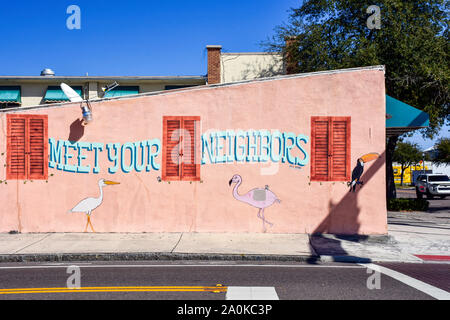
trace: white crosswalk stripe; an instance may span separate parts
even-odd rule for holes
[[[255,287],[233,286],[229,286],[227,292],[226,296],[226,300],[279,300],[279,298],[274,287]]]
[[[361,264],[361,265],[386,275],[410,286],[435,298],[439,300],[450,300],[450,293],[426,283],[403,274],[385,267],[374,264]]]

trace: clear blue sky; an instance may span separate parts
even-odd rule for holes
[[[287,20],[289,7],[299,7],[301,0],[200,0],[144,1],[66,0],[37,1],[24,0],[20,1],[2,1],[0,12],[1,47],[0,52],[0,75],[39,75],[41,70],[46,67],[52,68],[59,75],[106,75],[143,75],[152,76],[191,75],[206,75],[206,52],[205,48],[207,44],[221,44],[224,52],[242,52],[263,51],[259,44],[273,33],[273,28]],[[71,15],[66,13],[68,6],[74,4],[81,8],[81,30],[69,30],[66,26],[66,21]],[[424,140],[417,134],[406,140],[416,142],[423,150],[435,144],[433,140]],[[450,126],[446,126],[438,136],[449,136]]]
[[[206,54],[205,45],[210,44],[221,44],[224,52],[241,52],[262,51],[259,43],[272,33],[275,26],[287,20],[289,7],[299,7],[300,0],[228,0],[224,1],[212,0],[157,1],[151,0],[138,1],[71,0],[27,1],[2,1],[0,8],[0,28],[2,35],[2,43],[0,53],[0,75],[38,75],[44,67],[52,68],[57,75],[103,75],[206,75]],[[66,20],[71,15],[66,13],[67,7],[74,4],[81,8],[81,30],[69,30],[66,26]]]
[[[450,123],[448,123],[442,127],[440,131],[434,139],[423,139],[422,135],[421,135],[419,130],[415,131],[412,137],[406,138],[403,140],[407,142],[417,143],[420,149],[423,150],[427,149],[435,145],[435,144],[439,139],[444,137],[449,138],[450,138]]]

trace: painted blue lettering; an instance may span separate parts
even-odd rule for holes
[[[118,143],[108,143],[106,146],[106,147],[108,154],[108,160],[112,162],[114,162],[114,166],[107,169],[110,174],[113,174],[117,172],[118,168],[118,163],[119,151],[118,151],[120,144]],[[113,149],[115,152],[115,154],[113,156],[112,151]]]
[[[121,168],[123,172],[127,173],[131,172],[132,169],[135,161],[134,144],[132,143],[126,143],[122,145],[121,152]],[[125,153],[127,149],[130,150],[130,165],[126,165],[125,162],[126,160]]]
[[[58,171],[63,169],[63,165],[61,163],[62,150],[62,146],[64,143],[64,141],[60,140],[56,143],[55,139],[51,138],[49,138],[49,146],[50,152],[49,167],[54,169],[56,164],[57,166]]]
[[[94,161],[94,166],[93,173],[98,174],[100,171],[99,163],[98,158],[98,153],[99,151],[103,151],[104,147],[103,143],[91,143],[93,149],[95,154]]]
[[[78,155],[77,160],[78,158],[78,163],[77,172],[80,173],[89,173],[90,171],[90,165],[84,166],[82,164],[82,160],[83,160],[87,158],[86,156],[82,154],[82,149],[87,149],[85,150],[91,151],[92,150],[92,146],[90,143],[86,142],[78,142],[77,145],[78,151]]]
[[[137,172],[141,172],[144,169],[145,165],[145,151],[147,142],[146,141],[142,141],[140,142],[135,142],[134,145],[134,154],[135,156],[134,167]],[[139,145],[141,150],[140,165],[138,159],[139,149]]]
[[[227,137],[227,133],[226,131],[216,132],[216,163],[224,163],[227,161],[226,156],[224,149],[224,144],[226,141]]]
[[[147,141],[148,159],[149,159],[146,167],[146,171],[149,172],[152,167],[154,169],[152,170],[157,170],[161,169],[159,164],[155,162],[155,159],[159,154],[161,150],[161,141],[158,139],[154,139],[152,140]],[[151,151],[153,146],[157,149],[156,150],[155,152]]]
[[[69,153],[69,150],[67,149],[71,148],[75,150],[77,150],[77,146],[75,142],[75,145],[68,141],[64,141],[64,148],[65,152],[64,157],[64,162],[63,171],[70,172],[76,172],[77,168],[77,167],[73,165],[69,165],[68,162],[69,159],[73,158],[73,155]]]
[[[259,131],[249,130],[246,132],[247,140],[247,153],[246,160],[247,162],[251,161],[252,162],[259,161],[258,148],[258,141]],[[252,142],[253,139],[253,144]],[[252,155],[250,154],[253,153]]]
[[[243,162],[245,158],[245,140],[246,134],[244,131],[240,130],[238,130],[235,137],[235,158],[237,162]],[[244,143],[240,145],[238,141],[239,138],[243,138],[244,142]],[[240,155],[238,152],[238,148],[239,149],[242,151]]]
[[[298,135],[296,139],[296,144],[297,146],[303,154],[304,156],[303,160],[296,158],[297,162],[295,163],[300,166],[305,166],[309,161],[309,156],[305,149],[304,149],[300,143],[300,142],[304,142],[306,145],[309,141],[309,138],[305,135]]]
[[[205,153],[207,149],[209,157],[210,160],[210,163],[213,164],[216,162],[216,158],[214,154],[213,147],[213,136],[211,135],[209,135],[209,139],[208,140],[208,135],[204,134],[203,134],[201,140],[202,138],[202,164],[206,164],[206,157]]]
[[[295,146],[296,142],[296,136],[294,133],[288,132],[290,133],[283,133],[283,135],[285,150],[284,155],[285,153],[285,158],[289,164],[295,164],[297,161],[295,157],[293,158],[291,157],[290,150]],[[288,143],[289,139],[292,143],[290,144]]]
[[[260,133],[261,140],[260,145],[260,161],[262,162],[266,162],[269,160],[270,152],[270,147],[271,135],[269,131],[265,130],[261,130]]]
[[[282,135],[279,131],[275,131],[271,134],[270,145],[270,157],[272,162],[279,162],[282,154],[282,150],[284,150],[283,143]],[[276,138],[278,141],[278,152],[275,147],[275,142]]]
[[[228,153],[226,156],[226,161],[230,163],[234,161],[234,154],[233,143],[235,135],[235,132],[232,130],[227,130],[226,132],[227,136],[228,152]]]

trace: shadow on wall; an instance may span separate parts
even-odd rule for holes
[[[68,139],[67,140],[71,142],[76,142],[80,140],[83,137],[84,133],[84,127],[82,124],[82,120],[80,119],[76,119],[70,126],[70,130]]]
[[[341,240],[356,242],[366,241],[369,237],[365,235],[357,235],[361,224],[357,221],[360,213],[360,208],[357,201],[361,187],[357,187],[356,192],[349,192],[337,203],[333,203],[330,199],[329,206],[329,214],[312,233],[310,239],[310,243],[318,255],[327,255],[335,257],[335,261],[346,262],[343,257],[356,259],[363,263],[370,262],[370,259],[354,257],[350,257],[341,244]],[[383,152],[362,176],[361,180],[366,184],[380,170],[385,162],[385,152]],[[333,238],[327,237],[324,233],[337,235]]]
[[[262,78],[271,77],[285,74],[285,72],[279,65],[274,62],[269,65],[259,63],[249,63],[245,64],[245,68],[241,73],[241,80],[248,80]]]
[[[360,225],[358,221],[358,217],[360,212],[357,201],[358,195],[362,187],[357,187],[357,192],[349,192],[337,203],[333,203],[330,199],[329,206],[329,214],[312,233],[315,234],[325,233],[354,235],[358,233]],[[372,179],[374,175],[378,172],[385,162],[385,152],[383,152],[368,169],[368,170],[363,173],[361,179],[365,184]]]

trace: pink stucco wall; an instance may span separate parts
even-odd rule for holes
[[[243,182],[239,190],[242,194],[254,188],[268,186],[281,200],[265,210],[266,219],[275,224],[266,231],[276,233],[309,233],[313,232],[375,234],[387,233],[385,190],[385,104],[384,71],[379,69],[364,69],[338,73],[312,75],[190,90],[93,103],[94,122],[88,125],[79,141],[108,143],[112,142],[125,143],[157,138],[162,140],[162,116],[201,116],[201,133],[211,130],[242,129],[277,129],[282,132],[311,135],[310,116],[351,116],[351,170],[359,157],[372,151],[381,154],[379,159],[367,164],[363,178],[365,185],[355,193],[350,193],[345,182],[310,182],[310,163],[300,169],[279,161],[277,173],[263,176],[260,168],[269,167],[270,163],[256,163],[206,164],[201,166],[201,182],[158,182],[157,177],[162,175],[160,170],[109,174],[107,168],[111,165],[104,150],[99,157],[101,172],[97,174],[72,173],[50,168],[48,182],[40,180],[29,182],[9,180],[0,185],[1,212],[0,217],[0,233],[15,230],[23,232],[83,232],[86,222],[86,215],[67,212],[85,197],[97,197],[99,193],[97,183],[100,178],[121,182],[117,185],[104,187],[104,202],[92,213],[92,222],[97,232],[262,232],[262,222],[257,217],[258,209],[234,199],[228,182],[235,173],[241,175]],[[69,140],[70,126],[80,115],[79,103],[17,112],[31,114],[48,114],[48,138]],[[0,151],[0,168],[4,168],[6,157],[6,113],[0,115]],[[84,152],[89,156],[83,163],[93,165],[92,152]],[[1,169],[0,180],[5,180],[6,170]],[[306,146],[306,151],[311,155],[310,142]],[[156,160],[162,167],[162,154]],[[70,163],[77,163],[74,156]]]

